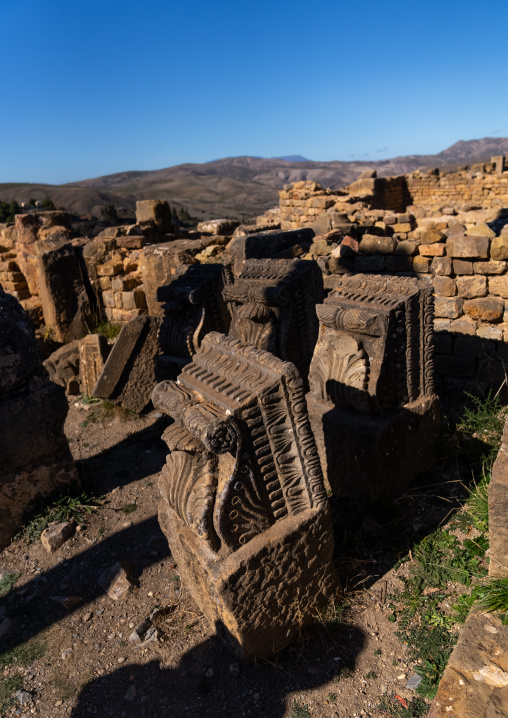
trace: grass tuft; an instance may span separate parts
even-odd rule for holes
[[[59,495],[51,500],[41,501],[31,514],[31,517],[14,539],[22,539],[27,545],[38,540],[43,532],[51,522],[58,522],[72,520],[80,523],[97,508],[100,498],[86,492],[77,493],[72,492],[63,495]]]

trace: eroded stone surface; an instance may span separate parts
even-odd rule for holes
[[[471,612],[460,632],[458,643],[451,655],[429,714],[429,718],[447,718],[451,716],[458,718],[501,718],[508,715],[508,627],[502,625],[501,620],[493,615],[480,612]]]

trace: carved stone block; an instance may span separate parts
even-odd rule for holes
[[[228,332],[231,319],[228,308],[221,294],[228,278],[223,265],[218,264],[178,266],[173,280],[170,284],[159,287],[157,291],[157,300],[163,303],[164,316],[159,331],[159,343],[164,355],[159,358],[160,378],[169,378],[178,373],[185,364],[189,363],[199,347],[204,336],[211,331]],[[171,370],[163,367],[174,367]]]
[[[256,259],[246,261],[237,281],[225,287],[223,296],[231,304],[232,320],[229,335],[271,353],[285,361],[292,361],[306,379],[318,334],[319,325],[315,306],[324,299],[322,275],[316,263],[297,259]]]
[[[335,288],[317,311],[320,322],[319,338],[310,368],[308,401],[311,420],[326,477],[334,492],[362,502],[386,497],[403,489],[416,472],[428,467],[433,462],[433,448],[438,432],[438,405],[434,390],[433,365],[433,301],[431,285],[412,277],[359,275],[335,277]]]
[[[160,521],[185,582],[195,600],[217,631],[242,658],[266,655],[283,647],[314,617],[316,608],[326,602],[337,586],[332,562],[333,541],[320,463],[308,418],[302,380],[294,365],[237,340],[212,332],[205,337],[200,348],[175,382],[164,381],[153,392],[153,405],[176,420],[163,435],[171,451],[161,475]]]
[[[79,346],[79,364],[81,392],[87,396],[92,396],[94,388],[101,373],[109,353],[110,348],[105,337],[98,334],[90,334],[81,340]]]

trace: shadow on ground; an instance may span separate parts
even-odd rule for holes
[[[98,715],[108,718],[138,718],[143,717],[172,718],[204,716],[214,718],[228,715],[282,718],[287,707],[291,708],[296,701],[302,708],[312,696],[297,698],[287,695],[295,692],[312,690],[336,678],[340,683],[340,674],[355,669],[356,659],[364,644],[364,633],[355,626],[341,626],[322,624],[312,635],[307,645],[297,643],[269,661],[259,659],[256,663],[239,665],[231,652],[214,636],[188,651],[175,668],[162,668],[158,661],[125,666],[102,678],[93,681],[86,685],[75,702],[71,717],[76,718]]]

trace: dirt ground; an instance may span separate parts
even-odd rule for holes
[[[274,658],[242,666],[215,636],[183,585],[157,520],[158,476],[168,450],[160,437],[169,420],[154,412],[145,417],[109,416],[83,426],[91,410],[79,400],[72,399],[65,429],[86,488],[104,497],[101,504],[57,552],[49,555],[39,541],[29,545],[18,539],[0,554],[0,570],[22,573],[15,587],[0,608],[13,624],[1,641],[5,651],[30,639],[42,642],[41,656],[25,668],[14,664],[2,670],[5,677],[21,674],[28,701],[10,708],[5,715],[32,715],[48,717],[99,715],[104,718],[157,718],[187,716],[259,716],[275,718],[386,716],[377,706],[383,693],[395,693],[408,702],[415,694],[405,685],[414,672],[390,619],[389,594],[402,586],[393,565],[425,520],[432,530],[443,518],[442,510],[425,511],[424,500],[416,494],[403,503],[404,527],[397,529],[393,549],[355,550],[355,532],[339,523],[341,545],[353,546],[347,556],[338,556],[338,569],[350,606],[343,610],[340,596],[312,630]],[[113,601],[97,583],[101,572],[117,561],[130,563],[136,584],[124,599]],[[158,622],[158,640],[139,645],[127,640],[136,626],[159,606],[169,610]],[[375,548],[379,518],[363,518],[363,534],[372,537]]]

